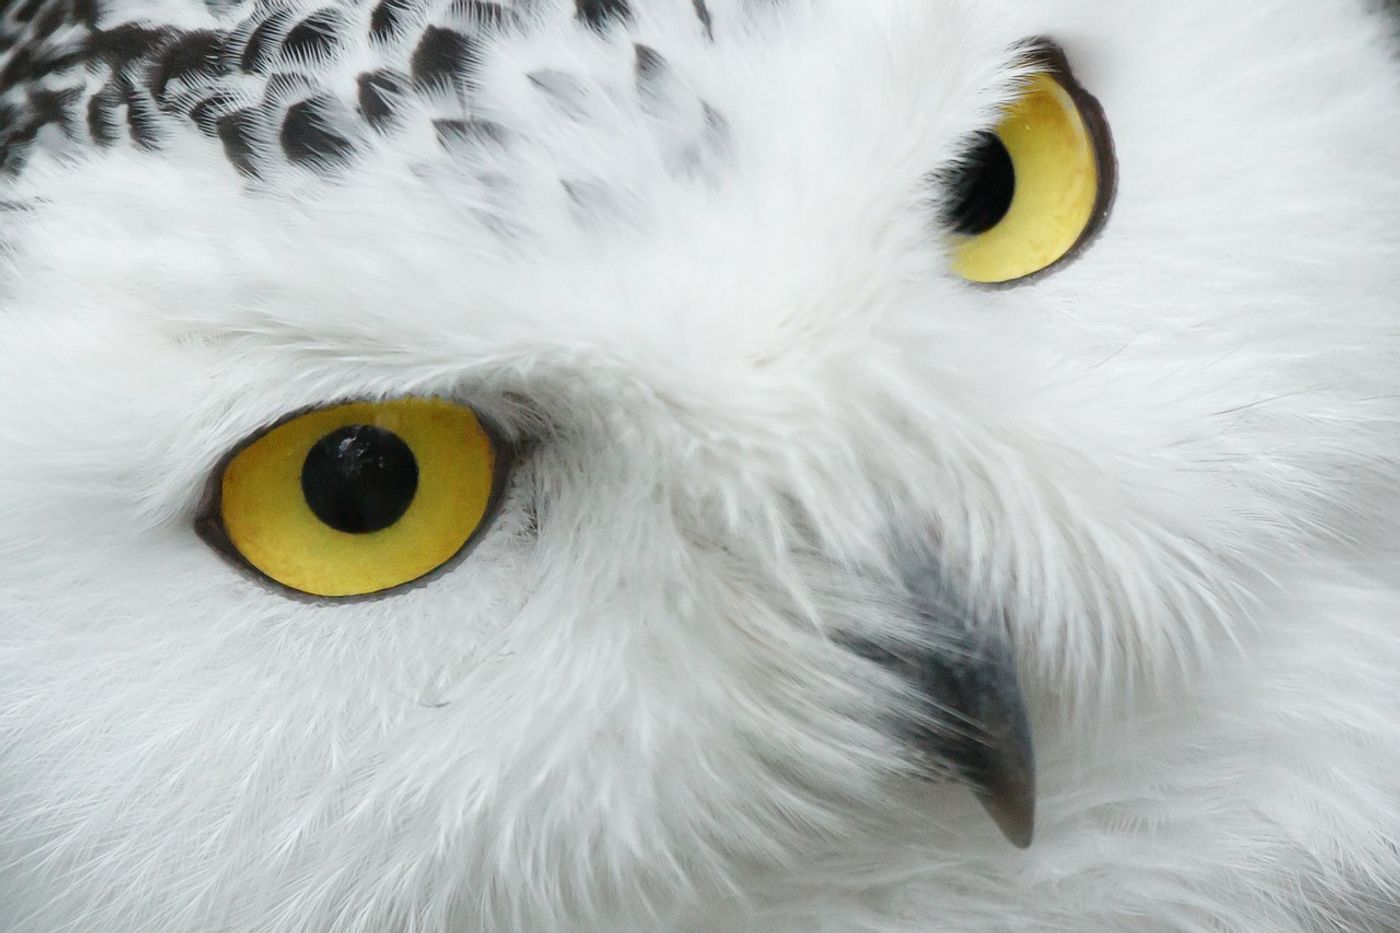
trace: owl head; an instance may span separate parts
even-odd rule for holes
[[[1360,0],[1148,3],[1101,0],[518,0],[37,1],[5,4],[0,58],[0,926],[21,931],[916,930],[1317,929],[1384,916],[1398,821],[1400,654],[1381,624],[1400,604],[1391,567],[1400,531],[1400,224],[1400,90],[1390,20]]]

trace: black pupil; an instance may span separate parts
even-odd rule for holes
[[[302,491],[311,510],[325,524],[338,531],[357,534],[373,532],[388,528],[400,519],[413,501],[418,483],[418,465],[410,448],[397,434],[372,425],[352,425],[337,430],[321,438],[307,454],[301,472]]]
[[[994,133],[980,133],[976,144],[963,163],[952,174],[949,185],[952,201],[945,214],[946,221],[956,232],[967,235],[981,234],[995,227],[1007,214],[1014,198],[1016,182],[1012,160],[1004,144]]]

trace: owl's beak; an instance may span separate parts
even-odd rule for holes
[[[915,687],[918,705],[908,737],[939,774],[952,773],[968,784],[1009,842],[1021,849],[1032,843],[1035,815],[1035,773],[1033,741],[1006,623],[971,609],[936,571],[921,570],[905,573],[911,605],[931,647],[894,653],[863,646],[864,653],[900,674]]]

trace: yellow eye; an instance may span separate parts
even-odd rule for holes
[[[438,399],[405,399],[380,403],[352,403],[306,413],[270,429],[233,456],[218,479],[216,511],[203,529],[261,574],[291,589],[318,596],[337,597],[371,594],[408,583],[438,568],[460,552],[484,522],[500,484],[498,459],[491,438],[470,409]]]
[[[1009,283],[1046,270],[1071,256],[1097,232],[1107,217],[1116,178],[1111,136],[1100,105],[1072,79],[1062,54],[1048,48],[1038,56],[1047,68],[1030,79],[993,133],[984,133],[950,180],[951,203],[944,215],[954,231],[953,270],[968,281],[990,284]]]

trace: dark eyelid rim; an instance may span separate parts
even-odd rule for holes
[[[1075,77],[1063,48],[1049,37],[1034,37],[1023,42],[1022,59],[1035,67],[1035,72],[1049,76],[1067,92],[1077,108],[1092,142],[1098,173],[1098,192],[1089,220],[1072,246],[1060,257],[1043,268],[1024,276],[1002,282],[966,282],[971,286],[986,290],[1005,290],[1035,283],[1079,258],[1102,232],[1112,211],[1118,189],[1119,171],[1115,144],[1107,116],[1101,104]]]
[[[522,453],[522,445],[509,441],[505,433],[468,405],[488,438],[494,456],[492,489],[480,522],[463,544],[452,556],[425,574],[397,585],[365,594],[336,597],[315,595],[291,588],[269,577],[244,557],[231,541],[222,520],[222,482],[226,469],[239,454],[276,428],[309,414],[349,404],[365,403],[376,404],[408,398],[435,397],[459,406],[463,403],[439,396],[404,396],[387,399],[349,398],[303,408],[285,415],[250,434],[222,456],[211,471],[193,523],[196,535],[244,576],[269,593],[309,605],[334,606],[374,601],[399,595],[412,588],[429,583],[452,570],[467,557],[496,521],[511,477]]]

